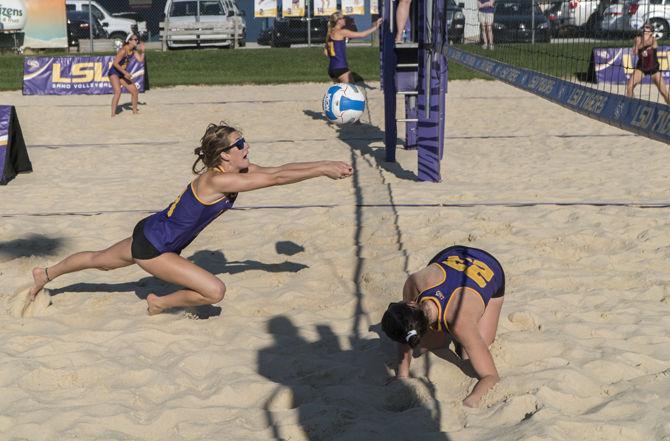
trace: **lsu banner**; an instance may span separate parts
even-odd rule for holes
[[[8,161],[8,156],[9,146],[8,142],[9,136],[9,126],[11,118],[11,114],[12,106],[0,106],[0,182],[4,181],[4,173],[6,161]]]
[[[254,0],[254,16],[258,18],[277,17],[277,0]]]
[[[115,56],[77,56],[73,57],[25,57],[24,62],[23,95],[59,95],[82,94],[113,94],[113,88],[107,77]],[[145,63],[132,59],[126,69],[132,75],[133,81],[140,92],[144,92],[145,86]]]
[[[637,62],[638,55],[632,51],[632,48],[593,48],[593,55],[594,65],[597,83],[604,83],[625,84],[632,73]],[[670,81],[670,46],[658,46],[657,53],[662,77],[666,83]],[[651,76],[645,75],[641,83],[651,83]]]
[[[342,0],[342,12],[346,15],[365,15],[364,4],[364,0]]]
[[[370,3],[370,14],[373,15],[379,15],[379,4],[378,0],[371,0]]]
[[[284,0],[282,4],[282,17],[303,17],[305,14],[305,0]]]
[[[314,0],[314,16],[328,16],[332,14],[337,11],[337,0]]]
[[[32,171],[32,165],[29,159],[26,147],[16,112],[13,106],[0,105],[0,185],[5,185],[19,173],[28,172]]]

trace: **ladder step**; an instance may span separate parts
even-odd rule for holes
[[[397,95],[418,95],[418,91],[399,91],[398,90]]]
[[[414,67],[418,67],[418,63],[399,63],[395,66],[397,66],[397,68],[405,68]]]
[[[418,48],[418,43],[414,42],[403,42],[401,43],[395,43],[395,47],[398,48]]]
[[[415,118],[408,118],[410,119],[404,118],[397,118],[396,121],[399,122],[418,122],[419,120]]]

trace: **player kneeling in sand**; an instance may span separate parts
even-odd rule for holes
[[[446,347],[450,343],[449,333],[460,345],[458,352],[463,359],[469,359],[479,379],[471,392],[464,400],[464,404],[470,407],[478,406],[483,396],[500,380],[489,347],[495,338],[504,295],[505,279],[502,267],[495,258],[483,250],[462,246],[452,246],[440,252],[432,259],[427,267],[409,276],[403,288],[403,301],[390,304],[382,319],[382,330],[393,340],[399,343],[399,363],[395,378],[408,378],[413,348],[417,347],[424,351]]]
[[[79,252],[68,257],[53,266],[33,269],[34,284],[28,296],[28,301],[32,300],[47,283],[64,274],[91,268],[109,270],[136,264],[149,273],[165,281],[183,286],[185,288],[161,297],[151,294],[147,297],[149,315],[160,313],[169,308],[213,304],[222,301],[227,287],[220,279],[181,256],[180,252],[210,223],[224,212],[232,207],[239,193],[279,185],[289,184],[322,176],[339,179],[351,176],[352,168],[349,164],[337,161],[324,161],[286,164],[278,167],[263,167],[250,163],[248,156],[250,147],[238,130],[225,124],[220,125],[210,124],[201,140],[201,146],[195,149],[197,158],[192,168],[197,176],[167,208],[140,221],[135,227],[133,235],[104,250]],[[197,168],[202,161],[202,168]]]

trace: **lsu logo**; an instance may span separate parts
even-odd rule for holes
[[[99,62],[82,62],[72,64],[70,76],[63,76],[60,62],[52,64],[52,83],[80,83],[101,82],[107,82],[109,81],[107,77],[103,75],[103,63]]]
[[[435,295],[440,301],[444,301],[445,297],[444,296],[440,290],[436,290]]]

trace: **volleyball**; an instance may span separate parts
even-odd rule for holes
[[[337,124],[346,124],[353,123],[359,120],[365,109],[365,97],[361,89],[353,84],[345,83],[339,83],[329,87],[323,99],[323,109],[326,116],[329,121]]]

